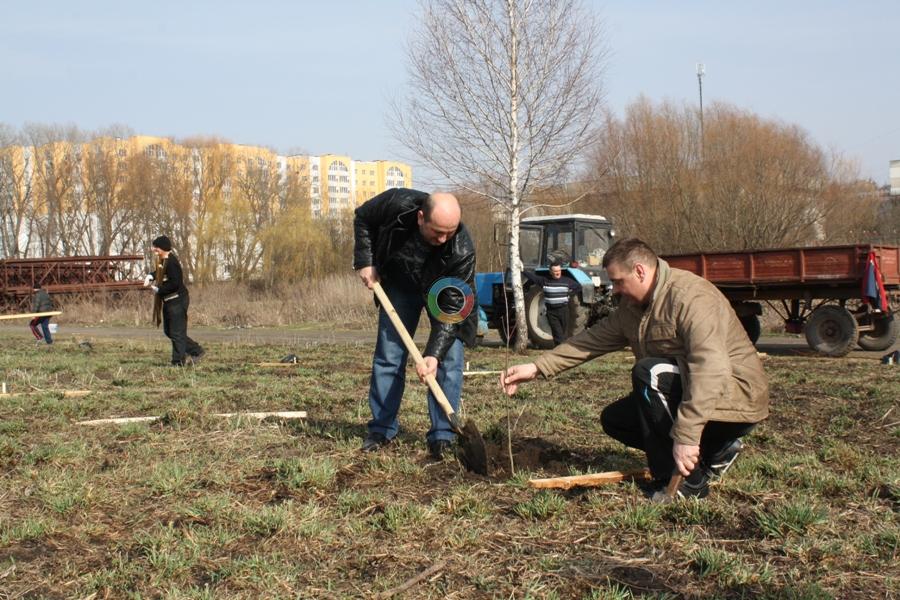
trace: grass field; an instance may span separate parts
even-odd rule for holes
[[[428,426],[422,387],[409,379],[399,439],[382,452],[365,456],[357,451],[368,415],[366,399],[370,345],[298,347],[210,345],[208,358],[196,368],[168,368],[166,344],[98,342],[88,351],[65,339],[48,349],[20,338],[3,340],[0,376],[11,392],[30,393],[0,399],[0,598],[287,598],[376,597],[408,583],[405,598],[892,598],[900,594],[900,369],[869,360],[767,357],[773,401],[771,418],[745,440],[747,449],[706,500],[654,506],[634,483],[570,492],[534,491],[525,484],[529,478],[642,467],[642,457],[607,438],[598,425],[601,408],[627,391],[630,355],[616,354],[560,376],[554,384],[535,382],[513,401],[499,395],[494,377],[467,378],[464,390],[465,416],[476,421],[492,451],[492,477],[485,478],[465,472],[455,461],[428,462],[423,438]],[[223,420],[212,413],[245,410],[307,410],[306,421]],[[163,414],[160,423],[91,427],[76,424],[80,419]],[[472,369],[499,369],[506,362],[502,349],[480,348],[466,353]],[[290,351],[302,358],[297,367],[263,368],[255,363],[276,360]],[[64,389],[91,389],[85,398],[64,398]]]

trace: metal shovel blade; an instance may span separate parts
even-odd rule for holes
[[[482,435],[473,421],[467,420],[458,439],[459,448],[458,455],[459,460],[467,470],[486,476],[489,474],[488,467],[487,449]]]

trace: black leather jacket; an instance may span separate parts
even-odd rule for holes
[[[428,194],[420,191],[402,188],[392,188],[370,199],[355,210],[354,227],[355,231],[354,270],[373,265],[381,276],[388,258],[401,249],[414,231],[418,228],[417,214]],[[474,295],[475,248],[466,228],[461,222],[458,230],[424,266],[421,275],[423,299],[434,282],[443,277],[456,277],[468,283]],[[468,345],[473,346],[477,331],[477,311],[473,310],[465,320],[456,324],[445,324],[431,318],[432,329],[423,355],[442,359],[454,340],[458,338]]]

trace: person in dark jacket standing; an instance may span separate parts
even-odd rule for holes
[[[182,269],[177,257],[172,250],[172,245],[169,238],[163,234],[152,241],[152,250],[157,258],[157,270],[147,282],[155,293],[154,308],[154,319],[158,326],[160,318],[160,312],[165,335],[172,341],[172,365],[183,366],[188,362],[195,363],[205,354],[204,349],[187,335],[187,316],[189,304],[189,294],[184,282]]]
[[[369,290],[379,280],[410,335],[414,335],[429,289],[439,278],[452,277],[465,281],[474,291],[475,248],[466,228],[461,222],[461,210],[457,199],[450,193],[428,193],[396,187],[375,196],[356,209],[354,223],[355,235],[354,268]],[[380,313],[370,386],[369,400],[372,416],[361,450],[374,451],[389,443],[399,432],[398,414],[405,385],[405,372],[408,352],[384,309]],[[425,367],[417,367],[417,373],[423,382],[428,373],[434,375],[454,410],[458,410],[462,384],[463,342],[473,345],[477,329],[477,315],[474,311],[459,323],[443,323],[429,313],[431,330],[424,353]],[[428,404],[431,427],[426,436],[429,453],[436,460],[441,460],[455,438],[449,422],[429,391]]]
[[[35,283],[33,287],[33,299],[32,312],[37,313],[54,311],[53,303],[47,291],[39,283]],[[44,340],[48,345],[53,344],[49,324],[51,316],[34,317],[30,322],[30,327],[33,334],[38,342]]]

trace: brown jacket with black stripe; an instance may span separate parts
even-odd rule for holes
[[[755,349],[728,301],[716,287],[706,280],[687,271],[672,268],[661,259],[657,271],[657,281],[649,306],[643,307],[624,302],[608,317],[536,359],[535,363],[543,377],[550,377],[593,358],[630,346],[637,360],[647,357],[670,358],[676,360],[682,374],[684,394],[671,434],[675,442],[698,446],[704,426],[709,421],[756,423],[768,417],[769,398],[767,378]]]

